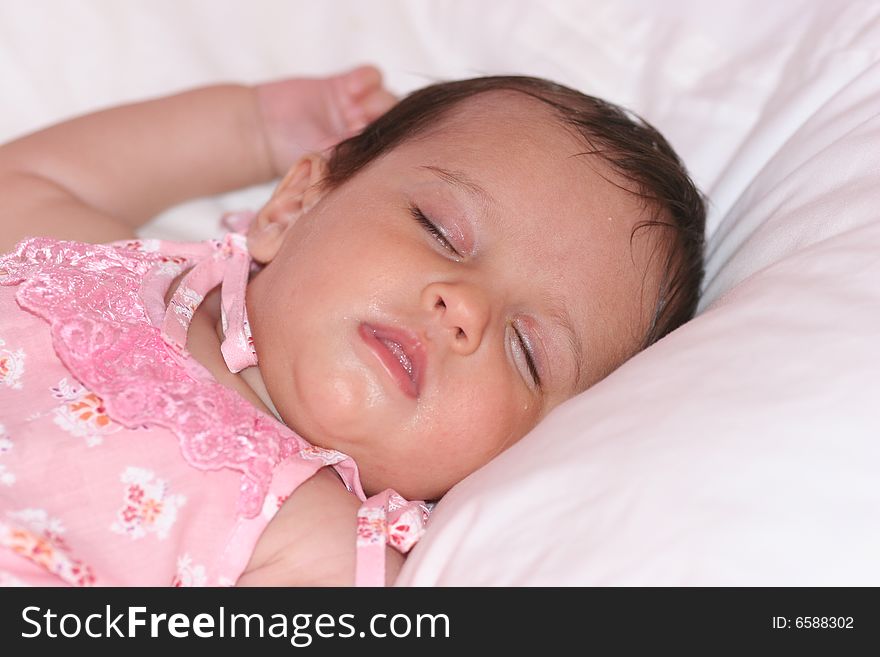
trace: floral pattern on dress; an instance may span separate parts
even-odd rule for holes
[[[102,398],[80,386],[70,384],[65,377],[55,386],[51,390],[54,397],[65,402],[53,411],[55,424],[74,436],[84,438],[87,446],[93,447],[102,443],[103,436],[114,433],[122,429],[120,425],[112,421],[106,412]]]
[[[289,497],[289,495],[280,496],[272,493],[270,493],[265,496],[261,514],[266,520],[272,520],[283,504]]]
[[[422,502],[408,501],[390,488],[366,500],[358,512],[357,546],[362,547],[386,543],[401,553],[408,552],[424,533],[430,510],[429,506]]]
[[[397,550],[404,554],[410,550],[424,534],[428,510],[423,506],[409,506],[396,520],[388,524],[387,529],[388,543]]]
[[[136,251],[142,253],[158,253],[162,243],[158,239],[141,238],[136,239],[119,241],[114,244],[123,249]]]
[[[377,544],[386,544],[387,526],[384,508],[374,507],[366,507],[362,506],[359,510],[357,516],[357,546],[360,547]]]
[[[13,447],[13,442],[7,433],[3,424],[0,424],[0,457],[1,457],[11,451]],[[0,461],[0,485],[10,486],[14,484],[15,480],[15,475]]]
[[[203,300],[203,296],[189,287],[185,287],[181,284],[180,288],[174,294],[169,305],[170,309],[174,312],[181,324],[187,327],[192,319],[194,313]]]
[[[321,461],[323,465],[327,466],[336,464],[348,458],[346,455],[338,451],[319,447],[312,445],[308,445],[299,450],[299,455],[306,460],[316,460]]]
[[[185,554],[177,559],[177,569],[171,585],[174,587],[202,587],[206,585],[207,579],[206,571],[204,565],[198,564],[194,564],[190,555]]]
[[[156,273],[161,276],[169,278],[175,278],[181,274],[185,267],[186,260],[183,258],[162,257],[156,267]]]
[[[95,584],[95,576],[90,566],[72,556],[71,552],[62,535],[66,531],[58,519],[50,517],[45,509],[24,509],[16,512],[7,512],[6,517],[15,524],[0,521],[0,545],[27,559],[33,563],[56,575],[69,584],[76,586],[90,586]]]
[[[236,345],[238,349],[254,356],[254,361],[256,361],[256,349],[248,318],[245,316],[242,321],[242,330],[241,334],[236,336],[241,343]],[[229,322],[227,318],[226,308],[221,303],[221,325],[224,335],[228,340],[229,336]]]
[[[183,272],[189,260],[185,256],[177,255],[173,255],[161,253],[162,243],[159,239],[135,239],[131,240],[114,242],[114,245],[120,248],[146,254],[156,254],[158,262],[153,272],[163,277],[174,278]]]
[[[143,538],[149,533],[154,533],[158,539],[163,540],[168,536],[169,531],[176,521],[179,508],[187,501],[184,495],[170,493],[168,484],[149,470],[136,467],[127,467],[119,478],[124,485],[123,503],[117,514],[115,522],[111,526],[111,530],[116,533],[127,535],[134,540]]]
[[[4,340],[0,338],[0,384],[4,384],[8,387],[14,389],[22,389],[21,379],[24,373],[24,367],[26,355],[24,350],[21,348],[14,350],[2,348],[6,345]]]

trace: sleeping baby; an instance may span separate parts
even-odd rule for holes
[[[0,246],[0,322],[0,580],[37,585],[379,585],[392,581],[424,528],[431,502],[527,434],[547,414],[692,317],[702,276],[704,202],[677,156],[657,130],[617,106],[540,78],[499,76],[432,84],[396,102],[369,65],[326,79],[291,79],[251,87],[224,84],[98,112],[59,124],[0,146]],[[134,230],[164,209],[185,200],[281,178],[271,197],[258,211],[226,217],[232,230],[222,238],[193,244],[137,238]]]

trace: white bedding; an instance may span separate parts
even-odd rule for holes
[[[880,584],[880,446],[878,326],[880,315],[880,3],[862,2],[741,0],[721,4],[697,0],[606,2],[452,1],[347,2],[162,0],[65,2],[0,2],[0,79],[5,84],[0,136],[4,140],[73,113],[219,80],[253,81],[293,74],[322,74],[368,60],[381,65],[393,90],[403,93],[435,79],[498,73],[539,74],[627,105],[649,119],[669,137],[710,199],[706,292],[698,318],[634,359],[598,385],[561,407],[523,441],[459,485],[436,507],[428,534],[406,563],[399,584],[600,584]],[[171,238],[210,235],[220,210],[258,204],[269,190],[261,188],[189,204],[164,215],[148,231]]]

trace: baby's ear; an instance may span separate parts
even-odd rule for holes
[[[319,154],[313,153],[303,157],[293,165],[285,176],[276,187],[270,199],[259,212],[252,222],[247,235],[248,248],[252,258],[256,261],[264,264],[269,262],[277,255],[288,229],[317,203],[324,194],[319,185],[328,170],[326,160]]]

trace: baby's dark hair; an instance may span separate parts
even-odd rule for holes
[[[690,319],[696,310],[704,271],[703,260],[705,213],[704,199],[689,176],[682,162],[664,137],[651,125],[636,115],[616,105],[544,79],[522,76],[490,76],[433,84],[413,92],[358,134],[338,144],[329,158],[327,175],[321,183],[325,189],[332,190],[345,182],[370,163],[399,145],[437,126],[443,117],[467,99],[486,92],[509,91],[518,92],[538,100],[551,109],[561,123],[584,141],[588,149],[582,155],[600,156],[624,182],[608,181],[640,198],[650,218],[635,225],[630,237],[630,243],[641,228],[656,227],[670,231],[672,235],[664,254],[663,272],[659,285],[657,301],[648,330],[639,348],[645,348]]]

